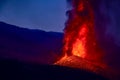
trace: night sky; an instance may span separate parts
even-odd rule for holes
[[[64,25],[66,18],[65,11],[66,13],[66,0],[0,0],[0,21],[2,21],[12,24],[22,27],[27,28],[35,29],[39,29],[47,31],[49,31],[62,32],[64,27]]]

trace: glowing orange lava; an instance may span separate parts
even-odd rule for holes
[[[86,42],[86,40],[87,34],[86,36],[87,32],[87,27],[86,29],[87,25],[85,24],[84,23],[81,27],[81,30],[79,32],[79,37],[78,37],[73,45],[73,47],[72,51],[73,55],[78,56],[84,58],[85,58],[86,52],[85,46]]]
[[[64,64],[65,65],[69,63],[70,61],[70,65],[66,65],[69,66],[73,66],[72,63],[75,65],[76,64],[80,64],[82,63],[78,63],[80,62],[75,60],[80,60],[83,61],[85,60],[81,60],[84,59],[86,60],[85,63],[88,61],[91,62],[88,64],[93,64],[98,65],[103,67],[103,65],[101,65],[102,59],[101,61],[102,57],[102,52],[100,51],[96,40],[94,28],[94,13],[93,8],[90,2],[88,1],[90,0],[71,0],[73,9],[69,11],[68,15],[68,19],[66,23],[64,38],[63,55],[64,55],[60,60],[55,63],[56,64],[60,64],[60,65]],[[74,59],[76,58],[82,58],[82,59]],[[70,57],[72,56],[77,56],[75,57]],[[75,61],[76,61],[77,62],[73,62]],[[71,61],[72,59],[73,61]]]
[[[74,6],[72,7],[74,7],[69,13],[70,15],[68,20],[66,24],[65,32],[64,41],[65,44],[63,48],[63,54],[67,54],[69,57],[69,55],[73,55],[83,58],[87,58],[88,54],[89,56],[88,52],[90,52],[89,47],[93,47],[94,48],[93,42],[94,43],[95,43],[94,28],[94,18],[93,20],[94,16],[93,11],[91,6],[87,0],[81,0],[75,1],[77,0],[72,0]],[[91,48],[91,53],[93,54],[92,50]]]

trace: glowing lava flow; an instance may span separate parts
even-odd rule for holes
[[[65,44],[63,49],[63,53],[69,55],[67,56],[72,55],[74,55],[82,58],[86,58],[89,55],[88,52],[90,53],[90,51],[93,53],[92,51],[92,47],[93,49],[95,45],[94,46],[95,42],[94,29],[94,16],[92,8],[87,0],[72,0],[73,9],[70,11],[69,11],[68,15],[69,13],[69,18],[66,24],[65,33],[64,42]],[[91,50],[89,50],[89,46],[90,48]]]
[[[87,28],[86,24],[84,24],[81,26],[81,30],[79,32],[79,37],[78,37],[73,45],[73,47],[72,51],[73,55],[78,56],[84,58],[85,58],[86,54],[85,43],[86,45],[86,37],[87,35],[86,36],[87,32],[86,26]]]
[[[103,54],[102,53],[99,48],[95,37],[94,24],[94,12],[92,6],[90,2],[90,0],[70,0],[72,7],[73,7],[72,10],[68,11],[68,21],[66,23],[64,39],[63,55],[65,55],[58,61],[55,64],[59,65],[72,67],[79,68],[83,68],[88,69],[92,71],[97,72],[99,69],[95,66],[104,67],[101,63],[102,63],[102,61],[101,59]]]

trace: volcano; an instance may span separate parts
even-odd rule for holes
[[[72,9],[68,11],[67,10],[68,18],[68,19],[66,23],[66,26],[64,30],[64,40],[63,53],[63,57],[54,64],[57,65],[66,66],[68,67],[77,68],[85,70],[94,72],[98,74],[105,75],[107,75],[106,70],[108,70],[108,68],[104,60],[103,55],[104,57],[104,52],[99,45],[99,43],[96,38],[95,29],[95,21],[94,17],[95,17],[93,5],[92,6],[91,0],[68,0],[68,1],[72,7]]]
[[[62,58],[61,60],[55,63],[56,64],[58,64],[62,66],[69,66],[73,68],[82,69],[86,70],[87,71],[93,72],[99,74],[103,74],[104,71],[101,67],[97,66],[94,64],[86,60],[85,60],[82,58],[75,56],[70,56],[68,57]]]

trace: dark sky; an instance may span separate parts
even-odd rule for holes
[[[47,31],[51,31],[62,32],[64,27],[64,25],[66,18],[65,14],[66,10],[66,0],[0,0],[0,21],[2,21],[12,24],[27,28],[36,29],[41,29]]]

